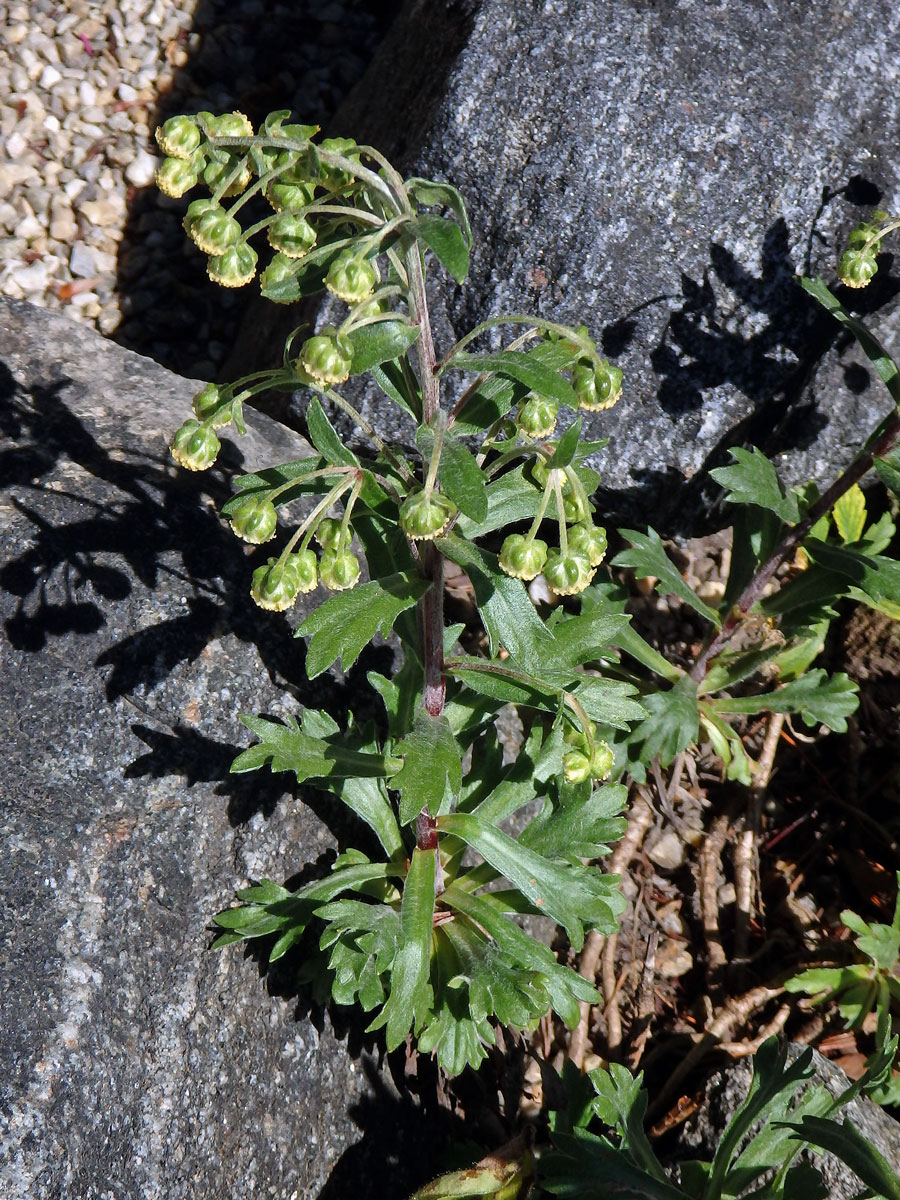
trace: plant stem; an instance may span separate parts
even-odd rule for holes
[[[420,334],[416,343],[423,400],[423,420],[428,426],[432,423],[440,401],[440,383],[435,373],[436,357],[428,310],[421,253],[417,242],[412,239],[405,255],[410,288],[411,323],[419,326]]]
[[[747,584],[719,630],[699,655],[690,672],[690,677],[697,682],[703,681],[713,658],[728,644],[749,611],[761,598],[766,587],[778,569],[799,546],[817,521],[831,510],[835,504],[872,466],[874,458],[882,456],[889,452],[900,435],[900,408],[895,408],[874,432],[863,449],[848,467],[810,508],[803,520],[787,530],[770,556],[757,570]]]

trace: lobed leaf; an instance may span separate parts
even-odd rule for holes
[[[622,529],[620,533],[632,543],[632,548],[621,552],[612,560],[612,565],[633,568],[638,579],[654,577],[658,582],[654,586],[661,595],[675,595],[718,628],[722,624],[719,614],[700,599],[689,586],[666,553],[659,535],[654,529],[648,527],[647,533],[643,534],[636,530]]]
[[[711,470],[710,474],[727,492],[726,499],[732,504],[751,504],[767,509],[776,514],[784,523],[794,523],[801,519],[797,496],[785,490],[771,461],[757,447],[750,449],[734,448],[729,451],[736,465]]]

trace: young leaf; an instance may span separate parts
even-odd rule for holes
[[[846,720],[858,707],[858,685],[841,672],[829,678],[823,669],[815,669],[775,691],[747,697],[714,699],[710,706],[720,713],[754,713],[763,711],[783,713],[799,712],[806,725],[824,724],[836,732],[846,732]]]
[[[476,372],[494,372],[520,382],[528,389],[558,400],[569,407],[577,408],[577,400],[573,388],[562,376],[529,355],[518,351],[500,351],[483,354],[475,354],[459,351],[451,359],[445,369],[450,368]]]
[[[460,285],[464,282],[468,273],[469,263],[469,250],[465,236],[461,228],[452,220],[435,215],[423,214],[410,224],[409,229],[432,251],[455,281]]]
[[[404,886],[401,905],[399,946],[391,973],[390,995],[380,1014],[367,1028],[373,1030],[386,1026],[387,1049],[390,1053],[405,1040],[411,1026],[416,1029],[422,1024],[432,1003],[432,989],[428,981],[431,953],[434,898],[435,852],[417,849],[413,853]]]
[[[643,1122],[646,1114],[648,1097],[642,1086],[642,1073],[634,1077],[625,1067],[612,1062],[607,1070],[598,1068],[590,1072],[590,1078],[597,1094],[592,1107],[606,1124],[619,1130],[622,1140],[622,1148],[640,1167],[657,1180],[666,1181],[665,1172],[651,1147],[643,1128]]]
[[[550,1193],[572,1200],[597,1200],[601,1197],[615,1197],[624,1200],[690,1200],[687,1193],[667,1181],[649,1174],[609,1141],[582,1129],[576,1129],[571,1133],[554,1135],[554,1151],[541,1157],[541,1186]]]
[[[627,822],[617,816],[624,808],[627,793],[625,788],[618,785],[593,788],[589,780],[573,790],[567,798],[554,808],[548,802],[543,810],[530,824],[519,837],[519,843],[551,859],[562,859],[574,864],[578,859],[601,859],[610,852],[609,843],[618,841],[627,827]]]
[[[388,576],[330,596],[302,622],[295,632],[295,637],[309,637],[305,671],[310,679],[314,679],[340,658],[343,671],[348,671],[363,649],[379,631],[386,637],[400,613],[414,606],[430,585],[412,571]]]
[[[593,720],[610,726],[616,729],[627,729],[629,725],[646,717],[647,709],[633,697],[638,691],[634,685],[622,681],[605,679],[597,676],[587,676],[571,690],[586,714]]]
[[[844,576],[853,582],[846,590],[846,594],[894,619],[900,619],[900,564],[894,559],[878,555],[865,555],[847,547],[812,542],[805,547],[814,561],[828,570]]]
[[[310,440],[328,462],[337,466],[359,466],[359,460],[343,443],[326,415],[318,397],[314,395],[307,404],[306,419]]]
[[[722,624],[719,614],[703,602],[686,583],[666,553],[658,533],[648,526],[647,534],[635,530],[623,529],[619,532],[632,543],[632,549],[622,551],[612,561],[613,566],[632,567],[638,579],[653,577],[657,579],[656,590],[662,595],[672,594],[678,597],[718,628]]]
[[[427,206],[444,206],[450,208],[462,229],[468,248],[472,246],[472,233],[463,196],[455,186],[445,182],[428,180],[418,177],[412,177],[404,184],[420,203]]]
[[[845,545],[857,542],[861,539],[866,524],[866,504],[864,494],[858,484],[854,485],[844,493],[835,504],[832,511],[836,527]]]
[[[442,490],[453,500],[462,513],[475,522],[485,521],[488,504],[485,479],[472,453],[461,443],[446,432],[442,442],[438,476]],[[433,430],[423,426],[417,433],[417,445],[426,463],[430,460],[434,442]]]
[[[726,499],[733,504],[751,504],[771,510],[785,523],[794,523],[799,520],[800,514],[796,496],[785,490],[771,461],[754,446],[750,451],[742,448],[734,448],[729,451],[736,465],[711,470],[710,474],[727,492]]]
[[[362,326],[352,329],[348,336],[352,347],[351,376],[363,374],[382,364],[399,358],[408,348],[414,344],[419,335],[419,328],[399,320],[388,320]]]
[[[409,824],[424,807],[433,815],[437,815],[448,781],[454,794],[458,793],[461,783],[461,765],[458,745],[444,716],[434,718],[423,709],[417,717],[412,730],[396,747],[396,754],[403,758],[403,768],[392,778],[391,787],[399,790],[401,794],[399,813],[401,824]]]
[[[553,454],[546,464],[549,469],[556,469],[567,467],[572,463],[577,451],[582,429],[583,418],[579,416],[568,428],[559,440]]]

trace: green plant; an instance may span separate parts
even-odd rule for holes
[[[459,285],[466,279],[471,238],[463,199],[449,183],[402,177],[376,150],[342,138],[313,142],[315,130],[278,111],[255,132],[241,114],[173,118],[160,130],[162,190],[178,196],[203,179],[211,194],[188,205],[184,229],[208,258],[211,279],[242,287],[257,271],[253,238],[265,233],[276,254],[260,277],[264,297],[286,304],[325,289],[349,308],[341,324],[288,338],[281,365],[230,385],[207,385],[194,399],[194,416],[173,436],[172,453],[187,469],[208,469],[219,451],[217,429],[233,422],[241,434],[245,402],[271,388],[303,393],[311,455],[240,477],[224,511],[237,535],[256,545],[276,537],[278,517],[313,499],[280,549],[252,571],[251,594],[260,607],[281,612],[319,585],[331,593],[299,625],[310,679],[339,663],[348,671],[375,635],[396,635],[401,659],[392,677],[368,673],[384,718],[338,725],[329,714],[311,709],[283,723],[244,717],[258,742],[239,756],[231,769],[293,771],[299,783],[325,790],[359,818],[360,840],[335,860],[330,875],[292,892],[267,879],[238,893],[239,905],[217,914],[218,945],[266,937],[271,961],[306,937],[305,975],[325,999],[362,1006],[393,1050],[412,1033],[449,1073],[479,1063],[498,1023],[528,1029],[552,1008],[570,1027],[598,993],[517,922],[521,914],[544,915],[563,927],[576,952],[588,928],[611,934],[624,905],[615,880],[594,865],[623,831],[624,781],[665,767],[700,740],[713,746],[728,777],[749,784],[754,770],[737,724],[749,713],[797,713],[805,723],[842,731],[857,702],[856,686],[813,666],[842,595],[898,615],[900,566],[884,554],[895,530],[889,512],[870,524],[857,482],[873,463],[897,492],[900,409],[893,410],[844,474],[820,497],[813,488],[787,490],[761,451],[735,449],[733,465],[713,472],[737,511],[731,567],[721,605],[712,608],[688,586],[653,529],[621,531],[631,546],[612,560],[692,610],[708,632],[694,664],[670,663],[630,626],[624,588],[600,568],[607,546],[590,498],[601,478],[585,461],[606,444],[582,439],[583,414],[613,406],[622,388],[621,372],[600,356],[586,329],[514,314],[484,321],[439,356],[432,339],[425,286],[425,267],[435,258]],[[389,443],[360,413],[341,386],[364,374],[415,428],[415,451]],[[444,564],[464,571],[474,592],[484,641],[444,622]],[[900,381],[888,355],[819,281],[805,287],[854,332],[898,402]],[[511,759],[504,754],[493,722],[507,703],[519,709],[525,735]],[[541,573],[555,604],[539,611],[524,585]],[[349,422],[364,445],[351,449],[331,419]],[[518,837],[502,829],[517,816]]]

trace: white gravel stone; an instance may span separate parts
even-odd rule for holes
[[[135,158],[126,168],[124,173],[125,181],[137,187],[145,187],[150,185],[153,181],[159,160],[144,150],[140,150]]]
[[[39,78],[39,86],[46,89],[50,89],[56,86],[63,78],[59,70],[54,65],[47,65],[42,71]]]

